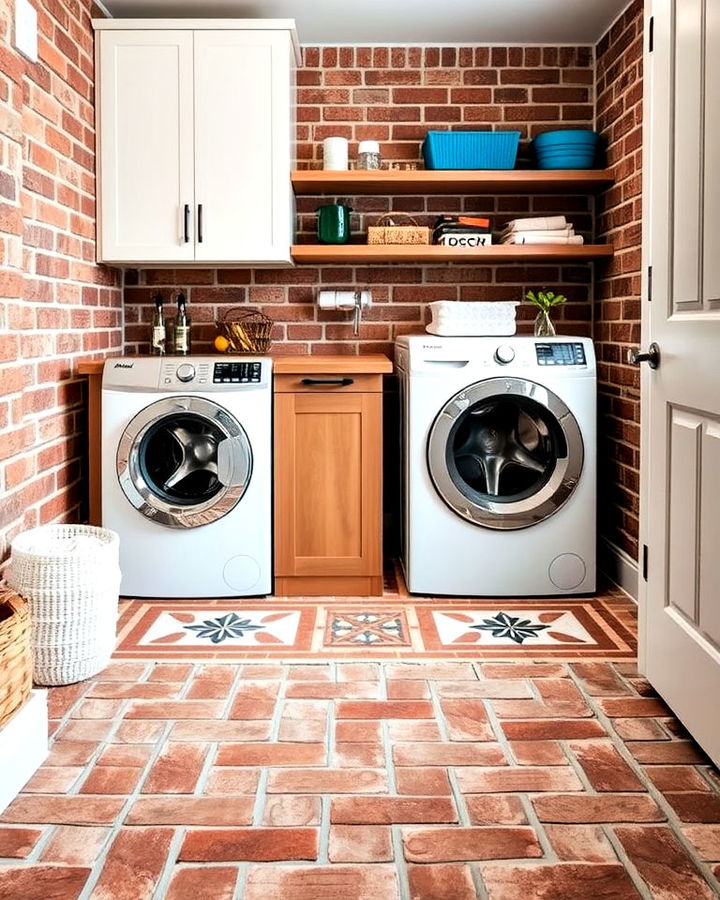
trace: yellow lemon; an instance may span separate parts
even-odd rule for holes
[[[230,342],[222,335],[218,335],[214,341],[214,348],[220,352],[226,352],[230,346]]]

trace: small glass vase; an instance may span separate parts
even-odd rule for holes
[[[555,336],[556,332],[548,310],[540,310],[537,315],[534,321],[534,335],[537,337],[550,337]]]

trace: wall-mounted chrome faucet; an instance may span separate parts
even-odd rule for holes
[[[369,308],[372,302],[371,291],[357,289],[353,291],[320,291],[318,295],[318,304],[321,309],[352,310],[353,314],[353,334],[358,337],[361,320],[362,310]]]

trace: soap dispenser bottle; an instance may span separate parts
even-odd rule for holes
[[[177,314],[174,326],[174,350],[177,355],[188,355],[190,352],[190,317],[187,315],[185,294],[181,292],[178,296],[177,303]]]

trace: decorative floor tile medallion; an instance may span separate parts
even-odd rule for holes
[[[240,654],[255,654],[269,650],[279,650],[286,652],[309,649],[314,617],[312,609],[282,608],[271,605],[261,608],[256,597],[248,607],[238,602],[221,601],[208,603],[185,601],[133,601],[124,609],[120,619],[118,650],[120,655],[146,658],[154,656],[191,657],[236,657]]]
[[[300,615],[299,611],[281,612],[239,608],[229,611],[202,609],[193,612],[183,611],[161,611],[145,634],[139,639],[139,645],[170,644],[176,646],[255,646],[271,644],[281,644],[287,647],[295,644]]]
[[[487,610],[477,611],[454,610],[432,613],[440,644],[447,646],[461,644],[476,644],[489,645],[493,647],[523,645],[529,649],[562,644],[595,645],[596,641],[582,625],[573,611],[563,610],[513,609],[510,613],[501,609],[493,615],[489,615]]]
[[[405,613],[401,611],[368,610],[354,611],[332,609],[328,611],[324,646],[339,644],[362,647],[375,647],[379,645],[410,646],[409,633]]]

